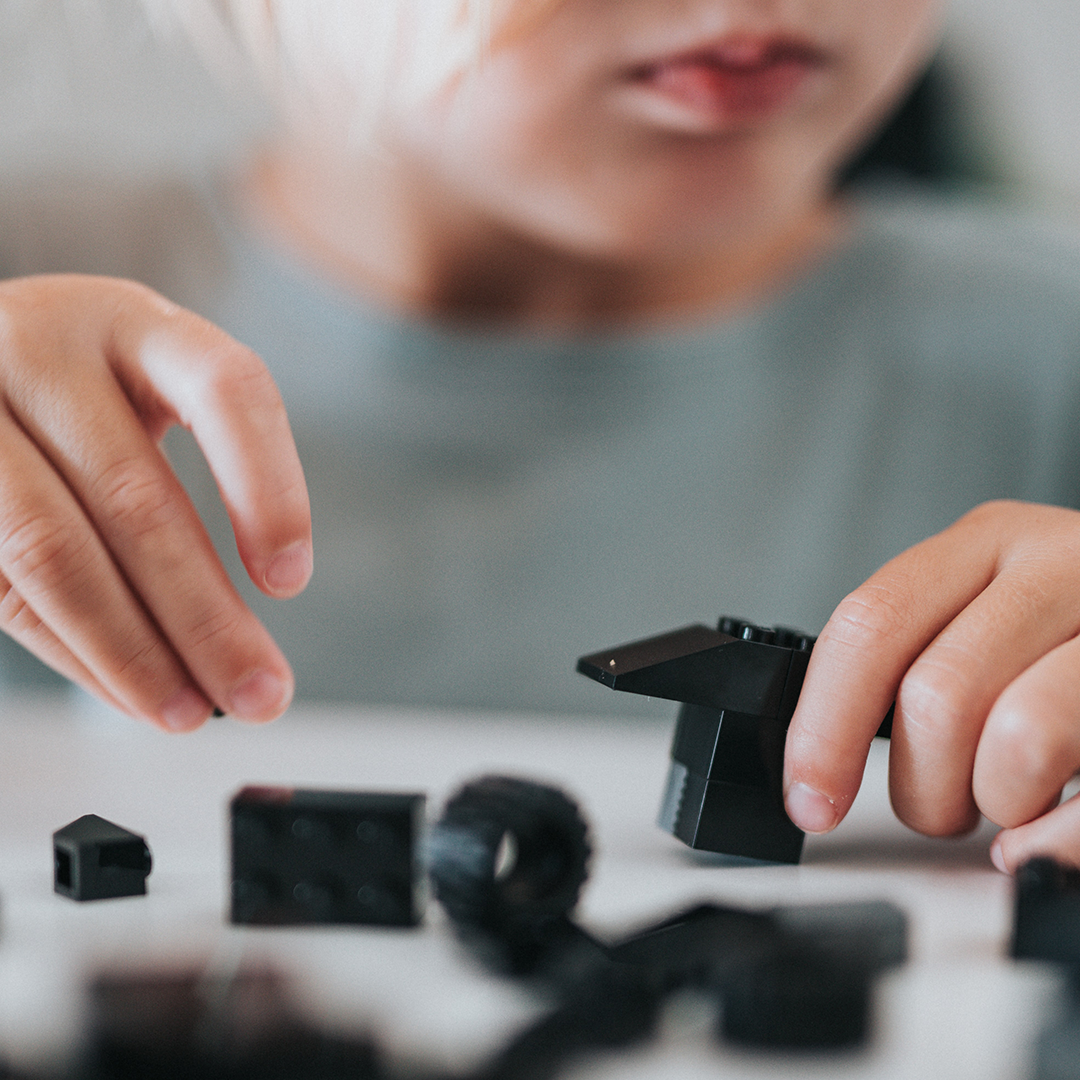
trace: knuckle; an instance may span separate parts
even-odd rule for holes
[[[987,727],[987,736],[980,745],[976,771],[976,792],[980,806],[992,820],[1006,827],[1016,827],[1043,811],[1047,792],[1059,791],[1072,775],[1078,756],[1077,739],[1070,722],[1055,716],[1053,702],[1021,701],[1006,693],[991,712]]]
[[[224,408],[242,401],[246,409],[258,412],[275,410],[283,408],[279,392],[268,370],[256,353],[231,339],[208,346],[203,355],[203,394],[211,407]]]
[[[137,694],[148,701],[156,700],[158,684],[171,675],[173,666],[172,659],[164,643],[152,635],[133,633],[126,642],[118,646],[112,665],[112,680],[116,686],[135,688]]]
[[[236,643],[241,640],[242,626],[244,619],[243,614],[229,608],[218,607],[200,613],[199,617],[192,619],[185,628],[185,642],[190,649],[200,652],[209,652],[219,660],[235,650]]]
[[[834,611],[825,632],[831,641],[842,644],[856,650],[872,650],[888,644],[901,635],[908,621],[903,604],[891,588],[884,584],[870,581],[845,597]]]
[[[0,623],[9,634],[18,638],[37,632],[42,624],[36,613],[23,597],[11,584],[4,580],[0,585]]]
[[[993,748],[996,756],[1008,761],[1011,771],[1033,777],[1049,775],[1060,764],[1067,749],[1065,740],[1055,737],[1054,728],[1032,722],[1028,710],[1004,699],[992,710],[990,723],[993,731]]]
[[[0,524],[0,562],[6,574],[17,581],[33,583],[52,589],[59,589],[74,575],[87,568],[90,545],[90,535],[77,533],[61,520],[45,512],[30,512],[14,515]]]
[[[111,463],[95,479],[90,491],[90,501],[111,525],[120,527],[127,536],[138,539],[157,534],[175,524],[180,514],[173,486],[167,478],[138,458],[128,457]]]
[[[965,686],[949,665],[924,657],[909,669],[901,682],[897,697],[897,709],[909,737],[915,737],[932,752],[948,752],[967,735],[965,731],[970,699]]]

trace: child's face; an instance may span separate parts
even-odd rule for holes
[[[903,88],[935,41],[940,0],[561,0],[546,14],[496,42],[477,64],[449,80],[436,94],[389,109],[378,139],[456,198],[529,232],[582,252],[623,257],[685,254],[688,249],[754,237],[762,225],[778,224],[824,200],[837,167]]]

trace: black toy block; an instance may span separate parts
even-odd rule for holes
[[[1069,964],[1059,995],[1059,999],[1049,1011],[1049,1022],[1040,1032],[1035,1042],[1034,1065],[1029,1080],[1074,1080],[1080,1073],[1080,990],[1080,967]]]
[[[798,863],[805,835],[785,815],[782,792],[783,758],[787,729],[799,697],[815,638],[795,629],[762,627],[725,615],[716,630],[697,624],[580,658],[576,670],[614,689],[681,702],[671,754],[672,759],[659,816],[659,825],[693,848],[775,862]],[[889,735],[892,715],[891,709],[877,734]]]
[[[426,798],[420,794],[298,790],[284,787],[245,787],[231,800],[232,888],[231,920],[238,924],[283,925],[320,923],[401,926],[417,925],[423,915],[419,850]]]
[[[355,1080],[378,1080],[385,1076],[378,1048],[369,1040],[336,1037],[311,1026],[297,1011],[283,979],[273,970],[244,968],[223,976],[200,970],[127,971],[96,976],[88,987],[86,1050],[77,1080]]]
[[[891,902],[882,900],[834,903],[786,905],[772,909],[770,913],[778,929],[788,937],[809,944],[816,950],[842,963],[875,974],[904,964],[908,957],[908,920],[905,911]]]
[[[869,1031],[872,976],[866,969],[813,949],[797,945],[779,948],[743,970],[724,986],[720,1030],[724,1040],[746,1046],[771,1050],[810,1051],[852,1049],[865,1042]]]
[[[778,949],[808,950],[841,964],[876,974],[904,963],[907,959],[908,921],[903,910],[889,901],[858,901],[854,902],[794,905],[758,910],[708,903],[700,904],[637,931],[608,946],[607,955],[611,962],[649,968],[662,983],[672,988],[721,986]]]
[[[146,895],[146,879],[152,868],[151,852],[144,838],[94,814],[87,814],[53,833],[54,865],[54,892],[80,901]]]
[[[556,788],[514,777],[489,775],[465,785],[450,798],[438,823],[432,828],[428,852],[429,871],[436,896],[448,914],[459,937],[488,968],[510,974],[535,976],[557,982],[565,981],[599,957],[600,947],[569,919],[587,875],[590,852],[587,825],[573,800]]]
[[[660,825],[693,848],[777,862],[798,863],[804,834],[786,817],[782,795],[783,751],[787,727],[798,699],[814,639],[798,631],[764,628],[725,616],[716,631],[699,624],[581,658],[576,670],[615,689],[682,702],[672,748],[672,759],[660,814]]]
[[[1073,964],[1080,963],[1080,869],[1065,866],[1045,856],[1025,863],[1015,874],[1014,927],[1010,953],[1014,958],[1047,960]]]
[[[522,1032],[473,1074],[473,1080],[555,1080],[583,1057],[600,1052],[629,1048],[644,1043],[655,1034],[663,999],[648,978],[634,968],[609,968],[595,970],[564,994],[557,1007]]]

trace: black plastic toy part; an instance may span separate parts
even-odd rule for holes
[[[53,833],[54,867],[54,892],[81,901],[146,895],[146,878],[152,870],[152,859],[149,847],[143,837],[93,814],[87,814]]]
[[[1050,1021],[1039,1034],[1035,1042],[1034,1064],[1029,1080],[1076,1080],[1080,1058],[1080,967],[1070,964],[1056,1008],[1052,1012]]]
[[[1046,960],[1080,965],[1080,869],[1065,866],[1047,857],[1032,859],[1017,870],[1015,877],[1014,927],[1010,953],[1014,958]]]
[[[419,841],[426,799],[420,794],[314,791],[275,787],[245,787],[231,800],[232,880],[232,922],[244,924],[276,925],[317,923],[413,926],[422,916],[419,857]]]
[[[614,689],[681,702],[671,754],[672,759],[659,816],[659,825],[693,848],[775,862],[798,863],[805,835],[787,817],[782,800],[783,756],[787,729],[797,702],[815,638],[797,630],[762,627],[725,615],[716,630],[698,624],[580,658],[577,671]],[[891,713],[878,734],[888,735]]]
[[[369,1040],[341,1038],[311,1027],[294,1007],[282,978],[272,971],[242,969],[222,978],[200,971],[125,972],[98,976],[89,987],[87,1057],[74,1080],[329,1080],[381,1080],[385,1074],[375,1046]]]
[[[446,910],[458,934],[489,968],[519,975],[534,975],[554,964],[565,970],[577,969],[594,950],[591,941],[568,920],[587,875],[590,850],[586,823],[573,800],[556,788],[513,777],[488,775],[466,785],[450,798],[439,821],[432,829],[428,849],[428,868],[436,897]]]
[[[1060,864],[1047,856],[1028,861],[1015,874],[1014,928],[1010,951],[1013,958],[1054,962],[1066,970],[1061,1000],[1051,1020],[1036,1039],[1032,1080],[1068,1080],[1077,1076],[1080,1057],[1080,869]]]

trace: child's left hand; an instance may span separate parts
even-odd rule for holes
[[[890,753],[890,795],[897,816],[914,830],[933,836],[962,834],[976,827],[980,813],[1004,828],[990,848],[995,865],[1009,873],[1038,853],[1080,866],[1080,796],[1058,805],[1062,789],[1080,766],[1080,511],[1014,502],[992,502],[977,507],[952,526],[893,559],[840,603],[818,639],[786,742],[784,791],[789,815],[805,831],[826,833],[842,821],[858,791],[870,743],[891,702],[896,702]]]

